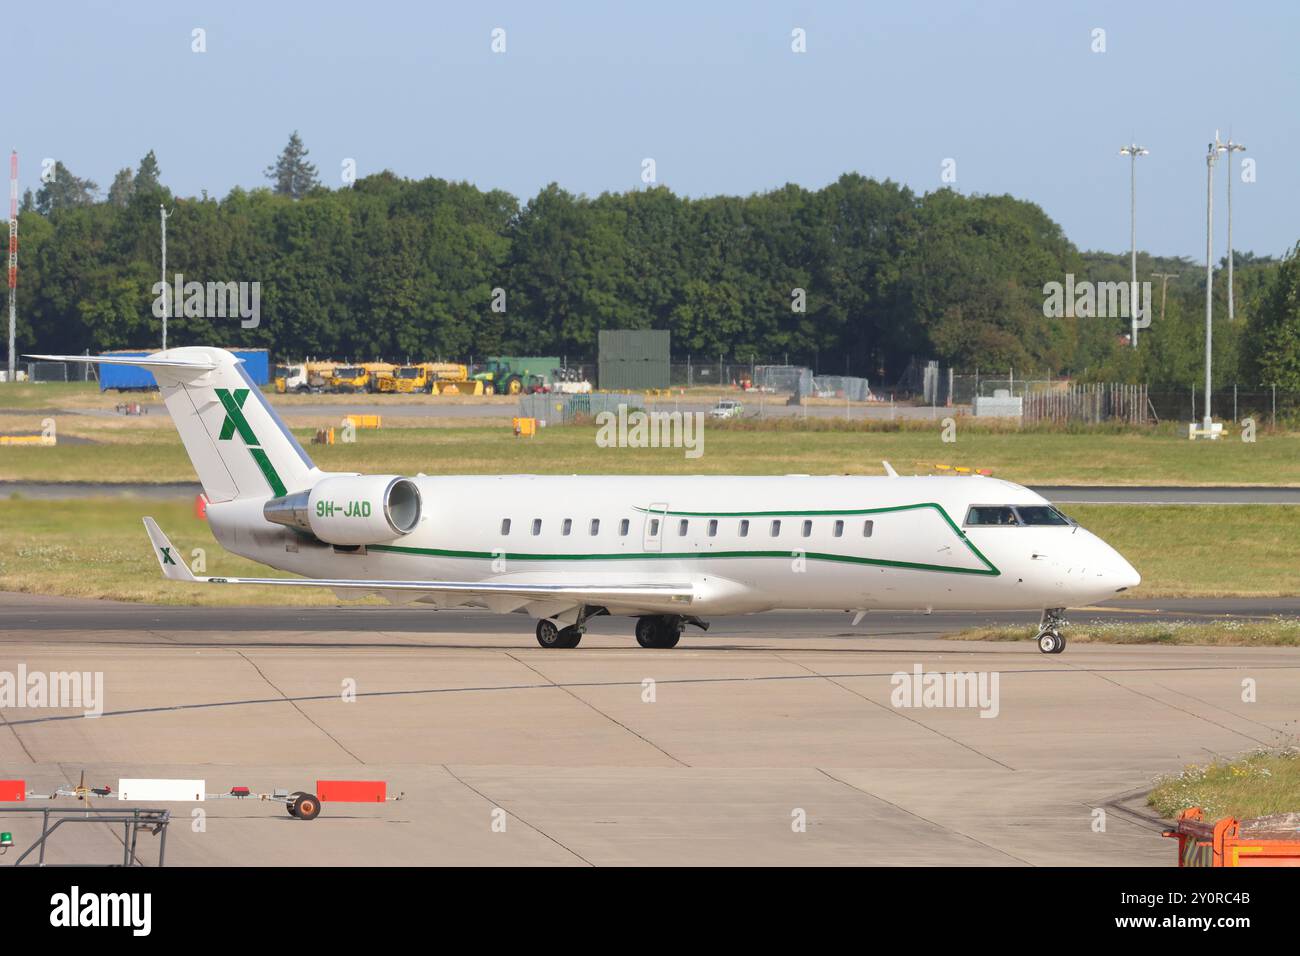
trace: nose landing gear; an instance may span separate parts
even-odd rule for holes
[[[1043,609],[1038,633],[1035,639],[1041,652],[1048,654],[1059,654],[1065,649],[1066,639],[1059,631],[1067,623],[1064,617],[1065,608]]]

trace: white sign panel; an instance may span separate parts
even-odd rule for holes
[[[205,801],[206,780],[199,780],[152,778],[120,778],[118,785],[118,799],[137,801]]]

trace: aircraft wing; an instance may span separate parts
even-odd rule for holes
[[[164,576],[170,580],[204,584],[259,585],[291,587],[327,587],[343,595],[354,591],[358,597],[367,592],[379,594],[397,602],[420,601],[444,607],[475,605],[503,613],[523,609],[539,617],[565,618],[576,613],[584,605],[607,606],[681,614],[689,607],[695,596],[694,586],[690,582],[598,583],[536,583],[347,579],[205,577],[195,576],[153,519],[145,516],[144,523]]]

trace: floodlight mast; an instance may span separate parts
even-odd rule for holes
[[[1131,167],[1131,276],[1129,300],[1129,307],[1131,322],[1130,344],[1132,348],[1137,349],[1137,326],[1139,296],[1137,276],[1136,242],[1136,158],[1150,154],[1149,150],[1133,143],[1120,149],[1119,154],[1130,157]]]

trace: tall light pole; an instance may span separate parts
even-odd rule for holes
[[[1149,150],[1134,143],[1120,149],[1119,153],[1129,157],[1131,161],[1131,279],[1129,301],[1129,308],[1131,319],[1131,347],[1137,348],[1138,290],[1136,252],[1136,203],[1135,194],[1136,172],[1136,158],[1149,154]]]
[[[1232,206],[1232,183],[1233,179],[1232,158],[1232,153],[1247,150],[1244,145],[1233,142],[1230,135],[1229,141],[1219,146],[1220,150],[1227,153],[1228,165],[1227,212],[1227,255],[1228,259],[1227,296],[1228,317],[1230,322],[1235,319],[1233,278]]]
[[[1205,320],[1205,384],[1203,430],[1206,438],[1211,438],[1212,418],[1211,394],[1212,380],[1212,283],[1213,269],[1212,246],[1212,231],[1213,171],[1220,147],[1217,129],[1214,141],[1207,146],[1207,232]]]
[[[162,351],[167,350],[167,322],[173,304],[167,274],[166,226],[169,215],[164,205],[160,203],[161,241],[161,278],[163,285],[163,296],[165,307],[162,319]]]

